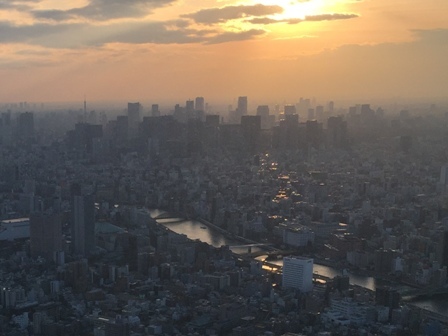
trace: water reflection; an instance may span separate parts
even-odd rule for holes
[[[236,253],[247,253],[248,251],[247,247],[235,247],[237,246],[246,245],[240,241],[224,236],[223,234],[212,228],[204,226],[201,222],[194,220],[188,220],[178,221],[182,218],[169,218],[165,219],[159,219],[156,221],[173,231],[180,234],[184,234],[191,239],[199,239],[199,240],[215,247],[226,245],[230,246],[231,250]],[[358,285],[375,291],[375,279],[371,277],[360,276],[349,274],[351,284]],[[339,275],[342,275],[342,272],[336,269],[327,266],[314,264],[314,272],[327,277],[332,278]],[[153,218],[162,215],[166,214],[166,212],[158,210],[151,210],[150,213]],[[283,265],[283,260],[272,260],[271,263],[281,266]],[[254,252],[262,250],[257,247],[252,247],[251,251]],[[267,256],[262,256],[256,259],[262,260]]]
[[[247,253],[247,248],[243,247],[237,247],[245,244],[233,239],[225,236],[212,228],[204,226],[201,222],[194,220],[184,220],[181,218],[169,218],[165,219],[158,219],[157,222],[177,233],[187,235],[187,237],[193,240],[197,239],[215,247],[226,245],[230,246],[231,250],[236,253]],[[438,299],[424,300],[412,303],[416,306],[446,315],[448,315],[448,301],[445,296]],[[371,277],[349,274],[351,284],[361,286],[373,290],[376,288],[375,279]],[[342,275],[342,272],[334,268],[322,265],[314,264],[314,273],[316,273],[331,278]],[[156,217],[167,213],[164,211],[155,209],[150,211],[151,217]],[[283,260],[269,260],[272,263],[283,267]],[[261,249],[253,246],[252,251],[260,251]],[[256,259],[264,260],[267,256],[262,256]]]

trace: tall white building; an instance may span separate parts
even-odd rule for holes
[[[312,282],[313,276],[313,259],[306,258],[300,257],[283,257],[283,269],[282,280],[283,288],[293,288],[298,289],[302,292],[307,292],[311,291],[313,286]]]

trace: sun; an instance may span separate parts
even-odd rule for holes
[[[307,16],[321,14],[321,12],[325,7],[325,0],[311,0],[307,1],[293,0],[262,0],[256,2],[266,5],[276,5],[280,6],[284,9],[284,13],[273,15],[273,18],[281,20],[288,19],[295,19],[293,18],[302,19]]]

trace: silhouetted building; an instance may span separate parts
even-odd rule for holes
[[[46,258],[48,260],[52,260],[54,252],[58,252],[63,250],[62,224],[62,219],[60,214],[36,214],[38,213],[30,215],[30,245],[31,255],[34,259],[39,256]]]
[[[284,108],[284,114],[287,115],[292,115],[297,113],[296,106],[294,105],[285,105]]]
[[[128,103],[128,119],[129,135],[132,137],[136,137],[138,133],[139,124],[141,119],[141,104],[138,102],[134,103]]]
[[[152,104],[151,109],[151,115],[152,117],[156,117],[160,116],[160,114],[159,105],[157,104]]]
[[[244,116],[247,115],[248,111],[248,98],[245,96],[240,96],[242,97],[238,97],[238,102],[237,113],[238,117]]]
[[[347,124],[340,115],[337,117],[332,117],[328,118],[327,127],[327,142],[330,147],[334,147],[338,148],[343,147],[347,145]]]
[[[308,120],[306,123],[306,140],[308,144],[316,148],[319,148],[322,142],[322,125],[320,122],[319,124],[317,120]]]
[[[75,185],[72,189],[72,224],[71,228],[72,240],[72,249],[74,254],[83,256],[87,256],[94,247],[94,233],[95,225],[94,200],[93,195],[89,195],[85,196],[81,195],[80,188]]]
[[[102,138],[103,134],[102,125],[93,125],[85,123],[77,123],[74,130],[67,132],[67,136],[68,146],[73,149],[80,152],[85,153],[92,153],[94,139]]]
[[[204,112],[205,110],[205,101],[203,97],[196,97],[195,101],[195,105],[194,109],[197,111],[201,111]]]
[[[261,105],[257,107],[257,110],[256,115],[261,117],[261,128],[263,129],[267,129],[271,128],[270,122],[270,118],[269,112],[270,114],[269,106],[267,105]]]
[[[292,149],[297,148],[299,140],[299,129],[298,114],[285,114],[284,119],[280,120],[279,126],[274,128],[273,137],[273,146],[277,148]]]
[[[248,116],[246,115],[241,117],[241,128],[243,137],[247,146],[251,150],[255,150],[259,146],[261,127],[261,116]]]

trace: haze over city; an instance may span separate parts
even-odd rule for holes
[[[448,0],[381,0],[0,0],[0,336],[371,336],[447,336],[448,325]]]
[[[280,0],[236,1],[112,0],[32,1],[0,0],[0,102],[27,101],[43,102],[80,101],[86,93],[89,101],[130,100],[173,101],[181,97],[185,99],[201,95],[211,102],[226,103],[242,94],[250,96],[252,101],[295,103],[300,96],[317,97],[324,99],[427,99],[440,100],[447,96],[448,22],[448,2],[444,0],[419,1],[415,0],[364,0],[312,0],[304,1]]]

